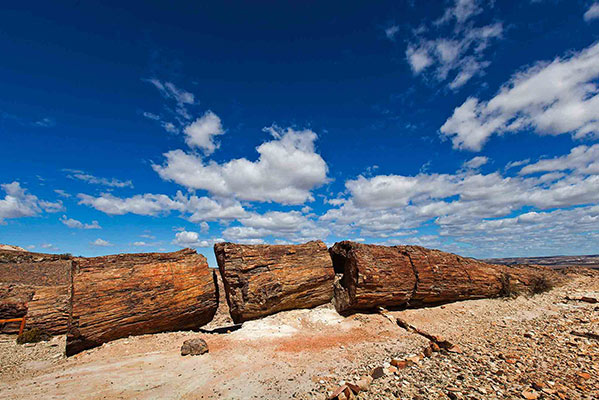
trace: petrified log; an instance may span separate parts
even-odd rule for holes
[[[0,287],[0,319],[12,319],[26,316],[28,309],[27,305],[34,295],[34,291],[28,288],[21,286],[9,284],[2,284]],[[4,333],[8,333],[8,330],[0,330]]]
[[[210,271],[205,257],[190,249],[186,249],[172,253],[123,254],[100,257],[75,259],[72,275],[72,310],[70,315],[66,349],[68,356],[115,339],[136,335],[179,330],[196,329],[212,320],[218,305],[218,296],[215,271]]]
[[[499,295],[504,287],[504,275],[509,275],[515,287],[527,286],[537,277],[548,270],[539,268],[511,267],[488,264],[480,261],[437,250],[432,250],[417,246],[386,246],[362,244],[348,241],[344,241],[335,244],[330,250],[335,271],[344,275],[335,284],[334,304],[339,312],[369,310],[379,307],[398,307],[432,305],[461,300],[494,297]]]
[[[214,249],[220,272],[224,285],[231,316],[235,323],[251,320],[285,310],[314,307],[329,302],[333,294],[334,270],[325,244],[320,241],[313,241],[300,245],[243,245],[231,243],[216,243]]]
[[[54,335],[66,333],[70,300],[70,273],[72,262],[70,255],[57,255],[6,250],[0,252],[0,319],[7,319],[27,316],[26,329],[36,328],[46,333]],[[4,333],[18,333],[18,324],[7,324],[0,329]]]

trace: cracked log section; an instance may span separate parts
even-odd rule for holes
[[[78,258],[74,261],[72,276],[72,309],[67,337],[66,352],[68,356],[113,340],[129,336],[170,331],[196,329],[212,320],[218,305],[218,296],[215,271],[210,271],[205,257],[190,249],[185,249],[177,252],[167,253],[124,254],[90,258]]]
[[[312,241],[301,245],[243,245],[231,243],[217,243],[214,247],[217,260],[224,285],[231,316],[235,323],[251,320],[286,310],[314,307],[329,302],[333,294],[334,271],[326,245],[321,241]]]
[[[495,297],[502,292],[504,281],[503,276],[508,273],[515,288],[523,288],[531,284],[535,277],[549,273],[548,269],[539,267],[493,265],[449,253],[416,246],[386,246],[362,244],[348,241],[344,241],[335,244],[330,250],[335,272],[343,275],[335,283],[335,293],[334,302],[338,311],[346,313],[361,310],[371,310],[381,306],[387,308],[432,305],[462,300]]]
[[[0,319],[11,319],[26,316],[26,329],[36,328],[48,334],[55,335],[66,333],[70,306],[70,273],[72,261],[70,256],[27,252],[25,251],[0,250]],[[18,333],[20,322],[0,324],[0,333]]]

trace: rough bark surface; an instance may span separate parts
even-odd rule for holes
[[[220,272],[224,285],[231,316],[235,323],[251,320],[285,310],[314,307],[329,302],[333,294],[334,269],[325,244],[320,241],[313,241],[299,245],[243,245],[231,243],[216,243],[214,248]]]
[[[526,287],[537,277],[550,272],[545,268],[521,266],[513,266],[509,267],[489,264],[476,260],[437,250],[432,250],[417,246],[384,246],[363,244],[347,241],[334,244],[330,251],[335,271],[344,275],[335,284],[334,304],[339,312],[347,312],[373,309],[377,307],[397,307],[431,305],[469,299],[485,298],[498,296],[502,290],[502,275],[509,274],[512,282],[518,288]]]
[[[36,328],[53,335],[64,334],[67,330],[67,324],[70,306],[70,272],[73,259],[68,255],[58,255],[9,250],[0,250],[0,319],[7,319],[27,316],[26,329]],[[0,333],[18,333],[19,323],[11,323],[0,327]]]
[[[185,249],[177,252],[165,253],[125,254],[91,258],[77,258],[74,263],[72,275],[72,309],[67,338],[66,353],[71,355],[106,342],[127,336],[179,330],[196,329],[212,320],[218,305],[218,297],[215,271],[210,271],[205,257],[190,249]]]

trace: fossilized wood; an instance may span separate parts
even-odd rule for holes
[[[335,270],[344,274],[335,284],[334,304],[339,312],[347,312],[361,310],[369,310],[379,307],[397,307],[431,305],[461,300],[494,297],[502,291],[502,274],[509,274],[515,287],[526,287],[536,277],[550,271],[538,267],[494,265],[448,253],[416,246],[390,246],[370,245],[344,241],[335,244],[330,250]]]
[[[34,292],[33,290],[20,285],[6,284],[0,284],[0,319],[11,319],[26,316],[28,308],[29,301],[33,298]],[[2,329],[1,333],[13,333],[8,329]]]
[[[49,334],[55,335],[66,333],[70,300],[70,273],[72,262],[70,255],[59,255],[6,250],[0,252],[0,318],[5,319],[27,316],[26,329],[37,328]],[[0,329],[4,333],[17,333],[19,328],[18,324],[7,324]]]
[[[231,316],[235,323],[251,320],[285,310],[313,307],[330,302],[333,292],[334,270],[325,244],[320,241],[312,241],[301,245],[245,245],[230,243],[216,243],[214,248],[220,272],[224,285]]]
[[[72,310],[70,318],[66,349],[67,355],[71,355],[116,339],[134,335],[181,330],[196,329],[212,320],[218,305],[218,297],[215,271],[210,270],[205,257],[190,249],[185,249],[177,252],[166,253],[124,254],[91,258],[77,258],[74,263],[72,275]]]
[[[330,250],[335,272],[344,274],[340,281],[335,282],[335,292],[333,301],[338,311],[357,309],[369,310],[381,306],[385,307],[402,305],[408,302],[412,296],[416,287],[416,278],[410,258],[405,254],[398,252],[395,247],[367,245],[344,241],[336,243]]]

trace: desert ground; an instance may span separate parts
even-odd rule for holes
[[[565,280],[551,291],[533,296],[463,301],[434,307],[389,312],[391,316],[401,318],[417,328],[442,337],[456,345],[453,351],[425,352],[430,342],[421,335],[404,329],[385,316],[377,313],[340,316],[330,304],[309,310],[295,310],[244,323],[241,328],[221,333],[210,332],[214,327],[231,325],[223,301],[214,321],[201,332],[177,332],[131,337],[111,342],[68,358],[64,356],[64,336],[34,344],[17,345],[14,335],[1,335],[0,340],[0,399],[15,399],[326,399],[341,385],[370,375],[378,366],[383,372],[357,395],[357,399],[596,399],[599,392],[599,339],[599,304],[575,300],[584,297],[599,299],[599,272],[585,269],[571,269],[563,274]],[[198,356],[180,356],[180,347],[184,340],[198,337],[205,339],[210,353]],[[405,361],[401,370],[394,367],[398,360]]]

